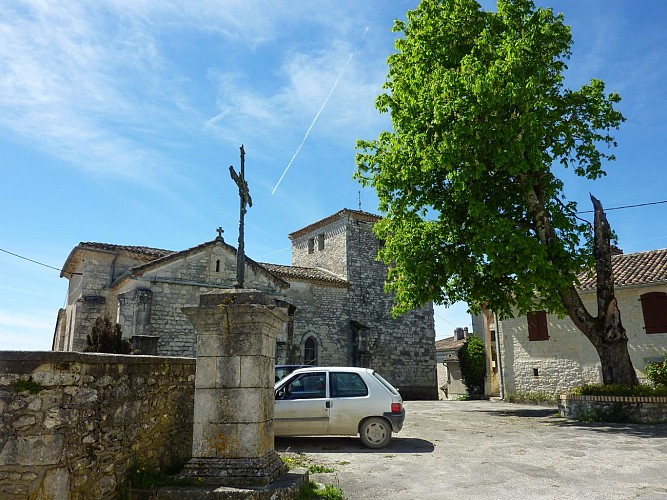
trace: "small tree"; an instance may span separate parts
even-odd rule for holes
[[[119,324],[113,324],[109,315],[105,315],[97,318],[93,326],[91,333],[87,335],[87,346],[83,351],[88,352],[113,353],[116,354],[129,354],[131,350],[130,342],[122,338],[122,330]]]
[[[457,354],[460,364],[463,381],[470,395],[482,395],[484,392],[484,383],[486,371],[486,353],[482,340],[475,336],[471,336],[466,339],[465,344],[459,348]]]
[[[662,386],[667,387],[667,357],[661,362],[650,363],[646,368],[646,374],[648,379],[656,386]]]

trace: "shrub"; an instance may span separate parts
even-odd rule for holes
[[[480,395],[484,393],[484,381],[486,373],[486,353],[482,340],[475,336],[468,336],[463,346],[458,350],[457,354],[460,364],[463,382],[471,395]]]
[[[103,353],[126,354],[131,352],[130,342],[122,338],[121,326],[118,324],[113,325],[108,314],[102,317],[98,317],[93,326],[91,333],[87,335],[87,346],[83,352],[98,352]]]
[[[557,400],[555,396],[544,392],[520,392],[516,393],[508,392],[505,396],[505,400],[511,403],[536,404],[541,405],[551,405],[549,406],[557,405]]]
[[[667,387],[667,357],[665,357],[662,363],[657,362],[651,363],[646,367],[646,374],[648,379],[657,387]]]

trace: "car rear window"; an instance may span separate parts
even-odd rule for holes
[[[330,389],[331,397],[362,397],[368,395],[368,389],[364,381],[357,373],[345,372],[330,372]]]
[[[394,387],[380,375],[376,372],[373,372],[373,376],[384,386],[393,394],[397,396],[400,396],[400,394],[396,388]]]

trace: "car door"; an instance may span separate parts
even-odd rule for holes
[[[365,417],[375,415],[377,410],[372,409],[370,390],[368,386],[359,373],[340,371],[331,371],[329,383],[330,398],[329,434],[357,435],[360,421]]]
[[[274,413],[274,434],[278,436],[299,435],[320,435],[328,433],[329,419],[329,400],[327,396],[327,381],[326,372],[320,371],[300,374],[290,379],[277,389]]]

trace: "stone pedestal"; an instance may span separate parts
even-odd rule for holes
[[[196,477],[200,483],[215,485],[260,486],[268,485],[284,472],[285,468],[274,448],[273,420],[274,402],[274,363],[276,336],[283,328],[288,318],[286,312],[267,295],[256,290],[228,290],[202,295],[199,307],[182,308],[197,330],[197,352],[194,409],[192,457],[181,474],[186,477]]]

